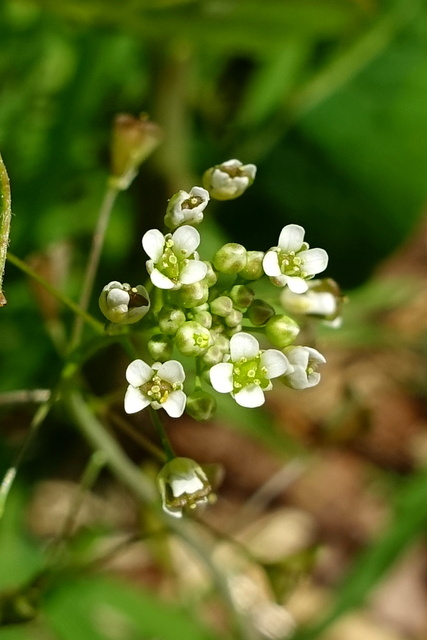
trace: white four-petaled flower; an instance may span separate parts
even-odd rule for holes
[[[130,414],[138,412],[150,405],[155,409],[163,408],[170,417],[177,418],[183,414],[186,403],[186,395],[182,389],[185,378],[185,373],[181,363],[175,360],[170,360],[164,363],[156,363],[151,366],[142,360],[138,359],[130,363],[126,371],[126,378],[129,384],[125,397],[124,406],[126,413]]]
[[[168,204],[164,220],[167,227],[171,229],[175,229],[183,224],[195,225],[199,224],[203,219],[203,212],[207,205],[210,199],[209,192],[204,188],[195,186],[188,192],[181,190],[172,196]]]
[[[320,374],[317,370],[318,365],[326,362],[325,358],[320,352],[313,348],[305,346],[294,346],[286,348],[286,354],[291,366],[289,372],[286,372],[282,379],[285,384],[294,389],[303,389],[312,387],[318,384],[320,380]]]
[[[200,235],[194,227],[187,225],[183,225],[172,234],[163,235],[158,229],[152,229],[146,232],[142,239],[143,248],[150,258],[146,263],[147,269],[153,284],[157,287],[163,289],[178,289],[183,285],[190,285],[203,280],[207,273],[207,265],[200,260],[196,250],[200,243]]]
[[[264,392],[272,388],[271,379],[285,374],[290,368],[288,360],[282,352],[274,349],[261,351],[258,341],[251,335],[243,331],[232,336],[230,340],[230,349],[229,360],[215,365],[210,370],[210,380],[214,389],[221,393],[230,393],[240,406],[252,408],[260,406],[265,402]]]
[[[163,510],[174,517],[181,517],[184,509],[193,509],[200,505],[206,504],[211,491],[211,486],[205,473],[201,467],[194,461],[188,458],[180,457],[175,457],[163,466],[157,477],[157,483],[162,500]]]
[[[238,198],[254,181],[257,168],[252,164],[243,165],[243,163],[236,159],[232,159],[215,166],[206,171],[203,178],[203,184],[209,191],[212,197],[219,200],[228,200]]]
[[[297,224],[289,224],[282,229],[279,237],[278,246],[271,248],[263,258],[263,267],[264,271],[275,285],[280,287],[287,286],[295,293],[304,293],[308,288],[306,280],[323,271],[327,267],[328,256],[325,250],[319,248],[309,249],[309,245],[304,241],[305,229]]]

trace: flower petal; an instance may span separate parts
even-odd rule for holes
[[[280,276],[281,272],[277,252],[273,250],[268,250],[263,259],[263,269],[267,276]]]
[[[181,390],[175,390],[170,393],[166,401],[162,403],[162,407],[170,417],[175,418],[181,417],[184,412],[186,404],[186,394]]]
[[[295,276],[284,276],[287,285],[292,292],[299,294],[305,293],[308,289],[307,282],[302,278]]]
[[[203,262],[199,260],[189,260],[183,268],[180,273],[179,279],[182,284],[187,285],[193,284],[202,280],[206,276],[207,272],[207,265]]]
[[[299,225],[293,224],[289,224],[284,227],[281,232],[279,238],[278,244],[281,249],[286,252],[290,252],[292,251],[297,252],[301,247],[303,243],[304,239],[305,232],[304,228]]]
[[[180,383],[184,382],[185,378],[185,373],[182,364],[178,361],[174,360],[170,360],[162,364],[159,368],[157,372],[160,378],[172,384],[176,383]]]
[[[290,367],[288,360],[284,354],[280,351],[275,349],[268,349],[261,354],[260,361],[261,366],[266,367],[267,371],[266,376],[269,379],[273,378],[278,377],[284,374]]]
[[[235,400],[240,406],[248,408],[253,408],[261,406],[265,401],[263,390],[257,385],[253,384],[242,388],[240,391],[235,394],[232,394]]]
[[[172,237],[174,242],[174,253],[182,257],[187,257],[192,254],[196,250],[200,243],[200,234],[195,228],[189,225],[183,225],[174,232]]]
[[[142,410],[150,404],[150,400],[142,394],[140,390],[130,385],[127,390],[125,395],[124,404],[124,409],[127,414],[132,414]]]
[[[169,278],[163,274],[155,267],[150,274],[150,278],[154,286],[161,289],[172,289],[175,287],[175,283]]]
[[[299,253],[299,257],[303,260],[302,269],[307,275],[314,275],[323,271],[326,269],[328,262],[328,256],[327,252],[323,249],[318,248],[314,248]]]
[[[151,229],[145,233],[142,239],[142,245],[144,250],[147,254],[154,262],[158,262],[163,254],[165,242],[165,238],[163,234],[157,229]]]
[[[200,491],[204,489],[204,485],[200,478],[194,473],[182,475],[183,476],[177,475],[173,477],[170,483],[170,486],[174,497],[178,497],[184,494],[191,495]]]
[[[210,378],[211,384],[214,389],[220,393],[230,393],[233,389],[233,367],[232,363],[219,363],[210,368]]]
[[[135,387],[139,387],[143,384],[147,382],[152,378],[153,374],[153,369],[146,363],[140,359],[136,359],[127,366],[126,373],[126,378],[129,384]]]
[[[256,338],[250,334],[244,332],[240,332],[233,335],[230,340],[230,353],[232,362],[238,361],[243,357],[251,359],[257,356],[260,350],[259,344]]]

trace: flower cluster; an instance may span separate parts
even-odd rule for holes
[[[180,418],[186,409],[190,416],[198,420],[209,420],[216,411],[215,393],[228,394],[243,408],[254,408],[265,404],[265,394],[273,388],[274,379],[293,389],[304,389],[316,385],[320,379],[318,368],[326,359],[315,348],[296,343],[302,325],[313,317],[338,325],[343,300],[336,283],[329,279],[314,279],[327,268],[328,256],[324,249],[310,247],[305,240],[305,230],[297,224],[287,224],[281,231],[276,245],[267,250],[247,250],[243,245],[231,242],[219,247],[210,260],[201,259],[198,252],[201,236],[196,227],[202,223],[210,199],[229,200],[240,196],[254,181],[256,168],[233,159],[209,169],[204,175],[203,187],[195,186],[189,192],[179,191],[169,201],[164,218],[165,230],[150,229],[143,236],[142,245],[147,256],[146,267],[151,286],[121,284],[115,280],[104,287],[100,297],[100,308],[110,323],[126,326],[143,320],[146,349],[126,370],[128,386],[125,397],[125,411],[131,415],[151,405],[153,410],[164,409],[170,418]],[[172,458],[159,474],[158,484],[165,511],[178,517],[187,509],[207,502],[211,487],[205,473],[195,462],[185,458]],[[186,376],[189,358],[194,358],[194,376]],[[263,280],[268,283],[260,289],[257,282]],[[151,305],[148,290],[154,298]],[[180,360],[185,357],[185,369]]]

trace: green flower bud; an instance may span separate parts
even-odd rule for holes
[[[207,310],[202,309],[198,309],[195,313],[188,314],[188,318],[197,322],[207,329],[210,329],[212,325],[212,317],[211,313]]]
[[[190,394],[187,399],[186,410],[189,415],[196,420],[201,421],[206,421],[211,419],[215,413],[217,404],[215,398],[210,394],[200,389]]]
[[[247,311],[247,316],[251,323],[255,326],[263,326],[269,319],[275,315],[275,311],[273,307],[262,299],[254,299]]]
[[[184,355],[193,356],[203,355],[212,344],[212,338],[209,330],[198,323],[194,321],[187,321],[179,329],[175,337],[175,343],[180,352]]]
[[[177,303],[177,304],[186,308],[193,308],[201,305],[207,301],[209,296],[209,288],[203,280],[190,285],[183,285],[178,291],[174,292],[174,299]]]
[[[207,273],[203,281],[209,286],[207,287],[211,287],[215,285],[217,281],[217,276],[210,261],[203,261],[205,265],[206,263],[207,269]]]
[[[276,315],[269,319],[265,327],[265,333],[267,337],[273,345],[281,349],[293,343],[300,331],[299,325],[291,318],[285,315]]]
[[[173,350],[173,343],[172,339],[162,334],[156,334],[148,341],[147,346],[149,352],[152,359],[159,362],[165,362],[171,358]]]
[[[214,340],[214,345],[220,348],[223,354],[228,353],[229,353],[229,340],[225,335],[221,334],[216,334]]]
[[[247,251],[247,261],[245,267],[240,271],[239,275],[243,278],[247,280],[256,280],[260,278],[264,275],[263,264],[264,252],[258,251]]]
[[[233,309],[233,302],[230,297],[226,296],[219,296],[219,297],[211,301],[210,305],[210,309],[212,313],[219,316],[224,317],[228,316]]]
[[[128,283],[123,283],[113,281],[104,287],[99,298],[99,305],[102,312],[109,321],[116,324],[132,324],[142,319],[146,314],[150,307],[150,300],[147,290],[141,285],[132,288]]]
[[[210,483],[203,469],[194,461],[188,458],[180,457],[176,457],[164,465],[157,477],[157,484],[162,501],[163,510],[173,517],[182,517],[183,513],[188,509],[195,509],[198,505],[207,504],[212,490]]]
[[[173,305],[164,305],[158,315],[158,319],[159,327],[162,333],[166,335],[174,335],[182,324],[186,321],[186,317],[184,311],[177,306]]]
[[[236,309],[233,309],[230,313],[225,319],[225,323],[227,327],[234,328],[241,324],[241,323],[243,316],[242,312]]]
[[[207,350],[205,354],[201,357],[204,364],[209,368],[216,364],[223,362],[224,352],[219,345],[214,344]]]
[[[238,273],[245,267],[247,260],[247,253],[245,247],[237,243],[227,243],[218,250],[214,256],[212,261],[215,268],[218,271],[225,274],[229,274],[233,275]]]
[[[230,292],[230,297],[236,307],[244,311],[249,307],[253,300],[255,295],[252,289],[244,285],[234,285]]]

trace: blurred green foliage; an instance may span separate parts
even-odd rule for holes
[[[328,274],[348,288],[363,283],[381,260],[401,244],[419,220],[427,193],[427,109],[427,8],[424,0],[129,0],[4,0],[0,5],[0,149],[11,179],[13,208],[11,250],[22,258],[65,243],[70,251],[70,264],[62,287],[77,299],[85,260],[110,164],[108,154],[111,121],[117,112],[147,113],[165,129],[165,141],[115,208],[98,277],[99,288],[110,280],[142,275],[144,259],[139,241],[144,230],[156,224],[173,192],[199,183],[201,173],[209,166],[232,157],[259,165],[257,179],[249,194],[237,202],[212,205],[211,243],[228,236],[252,249],[265,249],[275,244],[280,227],[291,222],[302,224],[312,245],[326,248],[331,258]],[[93,575],[88,582],[77,578],[59,585],[43,603],[43,614],[58,638],[92,640],[104,637],[93,621],[105,607],[128,637],[157,637],[168,640],[211,637],[190,615]],[[22,276],[10,263],[6,268],[5,289],[9,304],[0,311],[0,390],[50,386],[56,380],[62,363],[43,324],[43,313]],[[416,505],[404,528],[399,519],[385,538],[382,554],[373,550],[349,579],[339,608],[358,601],[424,524],[425,515],[419,504],[426,480],[422,476],[407,488]],[[40,549],[22,534],[20,491],[8,507],[0,538],[0,588],[19,586],[40,566]],[[243,418],[246,430],[279,450],[278,435],[261,420]],[[37,628],[1,630],[0,639],[51,638]],[[359,582],[372,558],[375,562],[367,584]],[[6,465],[5,446],[0,461]]]

